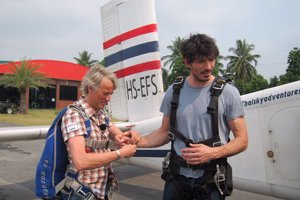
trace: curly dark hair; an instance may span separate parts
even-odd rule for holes
[[[219,55],[219,50],[216,44],[214,39],[204,34],[191,34],[189,38],[184,40],[182,44],[180,49],[182,56],[186,59],[188,63],[191,63],[196,60],[201,62],[207,59],[211,60],[212,59],[216,59]]]

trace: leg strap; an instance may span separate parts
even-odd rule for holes
[[[93,193],[89,187],[84,185],[77,180],[78,173],[74,173],[72,170],[68,169],[65,179],[65,183],[63,188],[62,190],[67,193],[73,193],[80,196],[84,198],[84,200],[98,200],[97,196]]]

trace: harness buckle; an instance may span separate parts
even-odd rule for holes
[[[173,84],[176,85],[177,85],[182,83],[184,79],[183,76],[178,76],[175,80]]]
[[[89,191],[90,192],[85,192],[83,189],[85,188],[82,186],[80,186],[76,192],[77,194],[85,198],[85,199],[89,199],[94,195]]]
[[[187,139],[185,142],[186,147],[191,147],[190,144],[190,143],[194,144],[194,141],[190,139]]]
[[[107,140],[105,145],[105,149],[109,149],[108,148],[110,144],[110,140]]]
[[[186,163],[186,167],[190,169],[195,170],[199,169],[198,165],[193,165]]]
[[[218,80],[217,83],[216,81],[212,87],[214,89],[218,90],[222,90],[225,85],[225,81],[223,80]]]
[[[169,130],[168,135],[169,139],[173,141],[175,140],[175,135],[171,132]]]
[[[220,141],[212,143],[212,147],[218,147],[223,145],[222,141]]]
[[[225,194],[224,193],[222,189],[223,184],[225,184],[225,182],[226,178],[224,172],[225,174],[225,170],[224,169],[220,169],[219,165],[217,163],[216,168],[217,172],[216,173],[214,176],[214,181],[221,195]]]

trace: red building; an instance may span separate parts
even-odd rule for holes
[[[60,109],[68,105],[79,98],[81,95],[80,87],[81,81],[83,77],[89,68],[84,66],[68,62],[61,61],[47,60],[31,60],[29,61],[32,65],[36,65],[40,66],[39,71],[45,74],[45,76],[49,79],[48,84],[52,87],[42,88],[38,89],[40,90],[32,89],[28,90],[26,94],[26,99],[28,108],[41,108],[48,109],[53,108]],[[1,85],[0,90],[1,95],[0,100],[19,101],[19,96],[18,92],[16,88],[5,88]],[[12,73],[10,68],[16,65],[20,65],[20,62],[10,62],[8,63],[0,64],[0,75]]]

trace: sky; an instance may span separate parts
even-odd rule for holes
[[[255,45],[255,49],[252,53],[262,55],[258,60],[257,71],[268,80],[272,77],[284,74],[287,67],[287,59],[290,51],[295,47],[300,48],[300,0],[294,0],[169,0],[155,0],[157,24],[161,56],[172,54],[167,48],[177,37],[187,37],[192,33],[204,33],[214,38],[219,48],[221,55],[226,56],[232,54],[227,50],[231,47],[236,47],[236,41],[245,39],[247,43]],[[74,57],[79,57],[79,53],[86,50],[92,54],[92,59],[100,60],[104,58],[102,47],[103,42],[100,9],[109,0],[0,0],[0,60],[17,61],[21,59],[45,59],[66,61],[75,63]]]

